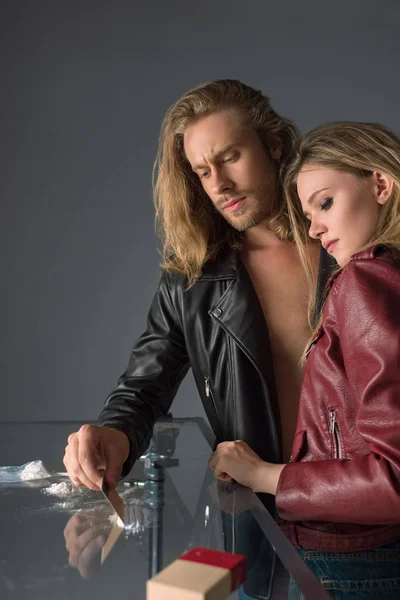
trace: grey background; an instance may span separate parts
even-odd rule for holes
[[[126,366],[131,346],[144,328],[147,310],[159,277],[157,243],[154,232],[154,214],[151,196],[151,173],[161,121],[165,111],[183,92],[203,81],[220,78],[238,78],[270,95],[277,111],[295,120],[304,131],[323,121],[341,119],[380,121],[400,132],[399,50],[400,4],[397,0],[352,0],[323,3],[316,1],[290,2],[150,1],[3,1],[0,6],[0,152],[1,394],[0,419],[95,419],[107,395]],[[174,417],[204,414],[190,376],[184,383],[173,406]]]

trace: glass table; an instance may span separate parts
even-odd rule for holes
[[[213,436],[202,419],[171,419],[157,421],[149,448],[125,479],[119,482],[117,489],[125,502],[125,529],[116,527],[112,515],[112,510],[100,492],[74,488],[68,478],[61,474],[64,470],[62,459],[68,435],[80,427],[80,422],[0,422],[0,462],[2,466],[21,465],[33,460],[42,460],[51,478],[0,484],[1,541],[0,546],[0,598],[18,600],[33,599],[48,600],[131,598],[137,600],[145,599],[146,581],[189,549],[198,546],[247,555],[247,576],[244,588],[230,596],[230,600],[238,598],[277,599],[287,598],[287,586],[290,572],[307,598],[322,600],[330,598],[286,538],[261,500],[250,490],[235,484],[216,481],[207,463],[213,444]]]

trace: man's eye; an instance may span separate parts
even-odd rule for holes
[[[226,157],[223,161],[223,163],[227,163],[232,162],[237,158],[237,155],[233,155]]]
[[[332,206],[333,200],[333,198],[331,197],[327,197],[321,202],[320,207],[321,210],[330,210],[328,209]]]

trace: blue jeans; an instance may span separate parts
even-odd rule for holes
[[[333,599],[338,600],[400,600],[400,540],[397,541],[368,551],[349,553],[331,553],[305,549],[298,549],[301,556],[304,561]],[[290,579],[288,600],[305,600],[305,596],[301,592],[295,581]]]

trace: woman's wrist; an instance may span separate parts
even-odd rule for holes
[[[287,465],[283,464],[276,464],[264,462],[259,466],[256,476],[253,488],[253,492],[258,492],[267,493],[275,495],[277,488],[280,475],[283,469]]]

